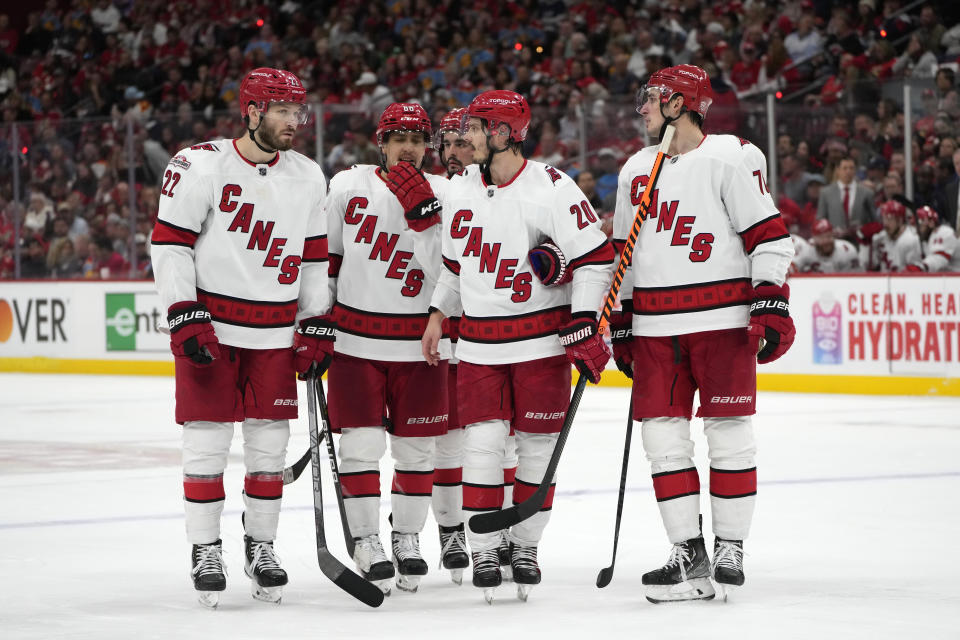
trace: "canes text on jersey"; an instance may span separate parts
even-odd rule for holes
[[[228,228],[230,232],[241,232],[250,236],[246,248],[251,251],[266,251],[263,267],[271,268],[280,267],[280,274],[277,281],[283,284],[292,284],[298,279],[301,255],[289,255],[280,260],[288,238],[272,237],[274,221],[265,222],[261,220],[253,221],[254,205],[246,202],[241,203],[238,198],[242,195],[242,188],[234,183],[223,186],[219,208],[224,213],[237,212]]]
[[[648,211],[650,218],[657,218],[656,233],[672,231],[671,246],[689,246],[691,250],[688,257],[691,262],[705,262],[710,256],[714,239],[713,233],[698,233],[691,239],[692,227],[696,220],[696,216],[676,216],[679,200],[674,200],[658,203],[659,189],[654,189],[652,194]],[[631,186],[631,202],[634,207],[639,206],[646,186],[649,180],[648,174],[634,177]]]
[[[516,272],[520,260],[513,258],[499,258],[501,243],[491,243],[483,242],[482,227],[464,224],[473,219],[473,211],[466,209],[461,209],[454,214],[451,224],[450,236],[455,239],[467,238],[462,257],[476,257],[480,260],[479,273],[496,273],[494,285],[496,289],[512,289],[511,301],[518,303],[528,300],[532,292],[532,274],[526,271]]]
[[[425,273],[419,269],[406,270],[414,254],[408,251],[396,250],[400,235],[381,232],[374,237],[378,218],[375,214],[361,213],[370,203],[366,197],[353,197],[349,201],[344,214],[344,224],[357,226],[358,228],[354,242],[373,245],[368,259],[389,263],[384,277],[404,281],[400,293],[406,297],[416,297],[421,291]]]

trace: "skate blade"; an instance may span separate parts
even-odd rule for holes
[[[646,585],[646,599],[650,602],[656,604],[673,602],[714,599],[715,591],[708,578],[695,578],[673,585]]]
[[[727,602],[729,597],[738,587],[738,585],[727,584],[721,583],[717,583],[717,594],[723,602]]]
[[[219,603],[220,596],[221,592],[217,591],[198,591],[198,600],[201,605],[212,610],[216,609]]]
[[[483,589],[483,596],[488,605],[492,605],[494,600],[495,591],[495,587],[488,587]]]
[[[529,596],[535,585],[529,584],[517,584],[517,595],[518,599],[524,602],[527,602]]]
[[[463,577],[464,569],[451,569],[450,572],[451,581],[457,585],[462,586]]]
[[[255,581],[251,583],[251,594],[253,598],[260,601],[278,604],[281,602],[282,596],[283,586],[268,587],[260,586]]]
[[[421,576],[398,574],[395,581],[397,588],[403,591],[411,593],[416,593],[420,584]]]

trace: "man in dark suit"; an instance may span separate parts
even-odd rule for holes
[[[869,187],[855,180],[856,164],[852,158],[845,157],[839,161],[834,176],[837,180],[822,189],[819,198],[817,215],[818,219],[828,219],[838,236],[846,238],[853,235],[861,225],[876,221],[874,206],[874,193]]]
[[[953,154],[953,163],[956,174],[953,181],[949,182],[944,188],[945,198],[945,207],[941,211],[944,222],[956,230],[958,229],[958,220],[960,220],[960,216],[958,216],[958,205],[960,205],[960,149]]]

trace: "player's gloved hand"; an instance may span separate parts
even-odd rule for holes
[[[869,246],[872,242],[872,237],[884,229],[881,222],[870,222],[863,225],[857,230],[856,235],[859,244]]]
[[[905,271],[910,272],[924,272],[928,271],[928,267],[925,263],[921,262],[917,262],[906,265]]]
[[[294,336],[295,367],[300,379],[308,379],[321,376],[328,368],[333,358],[334,344],[336,337],[336,326],[330,316],[315,316],[301,320]]]
[[[626,301],[621,311],[614,312],[610,315],[609,328],[615,363],[619,370],[629,378],[633,378],[632,329],[632,301]]]
[[[410,228],[417,232],[422,231],[440,222],[441,206],[424,174],[412,164],[408,162],[399,162],[387,172],[386,183],[388,187],[397,197],[404,211],[404,215]]]
[[[611,355],[597,329],[597,322],[591,317],[576,317],[559,330],[559,336],[561,344],[565,349],[567,358],[578,370],[582,374],[595,384],[600,381],[600,375]]]
[[[180,358],[194,366],[205,366],[210,364],[216,359],[220,357],[219,344],[211,322],[211,314],[202,303],[194,301],[183,301],[171,305],[168,310],[168,321],[171,339],[171,351],[176,358]]]
[[[528,258],[535,276],[546,286],[559,285],[572,281],[572,271],[568,269],[566,258],[560,248],[548,238],[545,242],[535,247],[528,252]]]
[[[794,323],[789,313],[789,286],[785,283],[781,286],[764,282],[754,288],[754,295],[750,310],[748,333],[755,342],[755,348],[759,349],[757,356],[758,363],[763,364],[771,362],[782,356],[792,345],[796,332]],[[760,349],[761,339],[766,342]]]

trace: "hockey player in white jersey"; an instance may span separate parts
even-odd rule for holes
[[[765,157],[753,144],[732,135],[703,135],[701,125],[713,98],[710,83],[705,71],[689,64],[658,70],[638,94],[638,108],[650,136],[661,136],[670,122],[677,128],[661,172],[621,290],[622,311],[610,319],[616,365],[633,379],[633,418],[642,421],[642,442],[652,470],[655,494],[672,550],[667,564],[642,576],[651,603],[714,598],[711,574],[721,588],[743,585],[743,542],[750,530],[756,490],[755,443],[751,423],[756,394],[756,365],[777,359],[791,346],[796,331],[789,315],[789,289],[784,280],[793,256],[793,243],[767,188]],[[627,160],[619,176],[613,235],[615,244],[625,242],[656,156],[656,147],[646,147]],[[700,525],[700,486],[690,433],[694,394],[698,389],[708,448],[714,553],[711,567]]]
[[[871,236],[869,246],[861,245],[861,261],[871,271],[894,272],[905,271],[908,264],[920,262],[922,258],[920,240],[915,229],[906,222],[907,211],[903,204],[895,200],[889,200],[877,207],[883,229]]]
[[[793,263],[799,272],[836,273],[861,271],[858,251],[853,244],[845,240],[837,239],[830,221],[824,218],[814,222],[811,250],[796,253]]]
[[[960,272],[960,243],[953,228],[948,224],[940,222],[939,214],[932,208],[927,205],[916,210],[916,222],[919,236],[922,243],[923,260],[906,264],[906,270],[912,272]]]
[[[510,424],[515,428],[519,461],[512,502],[519,503],[530,497],[542,479],[562,425],[570,397],[571,361],[594,383],[610,356],[597,330],[597,315],[611,278],[614,254],[587,199],[570,178],[546,164],[524,159],[520,149],[530,123],[530,110],[525,99],[512,91],[481,92],[468,106],[462,135],[474,147],[474,165],[453,178],[443,204],[443,269],[431,303],[436,308],[424,337],[424,357],[436,364],[442,356],[438,348],[442,318],[463,310],[457,346],[458,413],[465,428],[463,475],[463,506],[470,514],[500,510],[503,500],[501,461]],[[542,511],[510,530],[512,574],[522,600],[542,578],[536,550],[550,515],[552,489]],[[499,532],[480,534],[468,529],[475,586],[482,588],[489,603],[502,579],[498,555]],[[570,259],[573,283],[549,288],[534,277],[527,253],[550,238]]]
[[[356,544],[354,558],[361,573],[387,593],[395,573],[397,588],[413,592],[429,569],[420,552],[419,539],[430,506],[433,483],[435,438],[448,430],[447,367],[449,340],[442,340],[443,361],[440,367],[427,366],[418,342],[426,326],[433,281],[428,261],[440,259],[440,211],[437,197],[447,188],[447,179],[420,172],[427,145],[431,142],[431,122],[421,105],[396,102],[385,109],[377,126],[377,139],[381,152],[381,165],[357,165],[333,177],[327,201],[332,312],[338,328],[338,339],[329,373],[330,415],[333,430],[340,433],[340,474],[348,522]],[[393,565],[386,558],[379,535],[380,461],[386,450],[387,433],[395,469],[392,484],[392,527],[391,542]]]
[[[334,332],[328,317],[327,242],[323,208],[326,191],[325,177],[316,162],[292,150],[296,129],[306,121],[305,92],[298,78],[288,71],[260,67],[247,74],[239,89],[240,111],[248,132],[240,138],[211,141],[179,151],[166,167],[161,185],[158,221],[151,238],[156,285],[167,312],[176,378],[176,421],[183,425],[183,478],[187,537],[192,546],[193,582],[203,604],[215,607],[226,583],[219,528],[225,495],[223,480],[235,422],[242,422],[246,473],[244,483],[245,570],[251,581],[254,598],[279,602],[287,577],[274,550],[283,485],[282,476],[291,418],[298,416],[295,370],[304,375],[320,375],[332,357]]]
[[[453,354],[449,361],[448,395],[449,413],[447,433],[437,438],[432,506],[439,527],[442,566],[450,571],[454,582],[461,585],[463,570],[470,565],[466,549],[462,503],[463,425],[459,422],[456,397],[456,360],[455,351],[459,328],[459,314],[446,319]],[[473,162],[473,147],[460,136],[460,127],[465,108],[454,108],[442,118],[435,134],[435,146],[449,179],[459,174]],[[506,443],[503,461],[504,507],[511,503],[517,463],[515,437],[512,430]],[[506,531],[502,531],[499,551],[501,568],[505,576],[511,573],[509,543]]]

